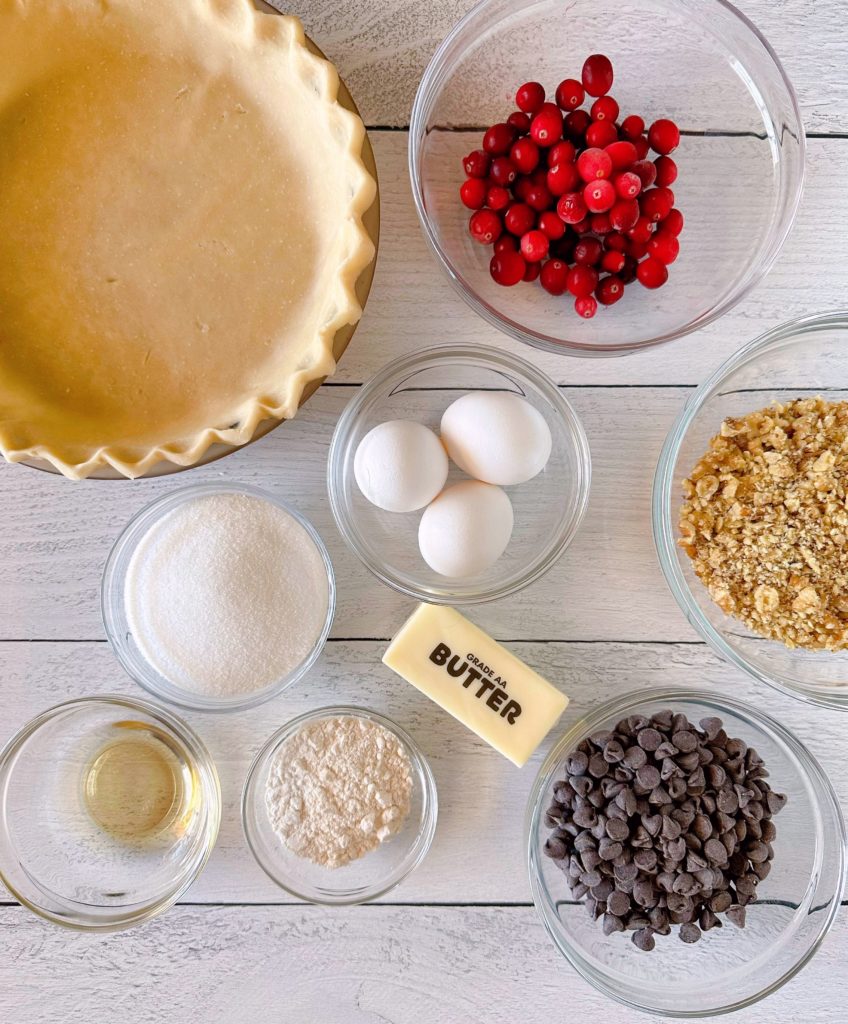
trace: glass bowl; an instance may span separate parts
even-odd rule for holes
[[[428,66],[415,97],[409,135],[409,164],[414,200],[427,241],[454,286],[474,310],[496,327],[517,340],[548,351],[586,356],[622,354],[679,338],[719,318],[748,293],[771,267],[792,225],[803,188],[805,151],[804,132],[796,96],[775,53],[753,25],[725,0],[572,0],[482,0],[450,32]],[[536,285],[504,288],[492,281],[488,269],[492,251],[469,238],[468,213],[459,201],[463,156],[480,146],[483,131],[513,111],[515,89],[527,79],[541,80],[551,95],[562,78],[579,76],[586,56],[606,52],[615,66],[613,93],[625,114],[638,113],[647,121],[670,116],[685,134],[674,156],[681,172],[672,189],[686,219],[680,257],[671,269],[669,283],[658,292],[633,286],[614,310],[601,310],[593,320],[580,320],[567,296],[553,297]]]
[[[565,551],[577,532],[588,502],[591,472],[589,445],[579,419],[554,382],[524,359],[484,346],[452,347],[435,347],[391,362],[362,387],[340,416],[331,444],[328,465],[328,485],[331,507],[339,530],[351,549],[380,580],[408,596],[434,604],[471,605],[511,595],[541,577]],[[553,436],[552,452],[546,468],[529,482],[506,489],[514,508],[515,525],[511,541],[501,558],[485,572],[469,579],[451,580],[432,571],[420,555],[418,543],[419,512],[404,515],[381,510],[366,500],[356,484],[353,468],[355,451],[363,437],[377,424],[394,419],[412,419],[437,430],[446,407],[467,392],[481,390],[508,391],[522,396],[544,415]],[[452,463],[448,484],[467,478]]]
[[[366,709],[352,706],[329,706],[298,716],[274,733],[255,758],[248,773],[242,797],[242,821],[247,842],[259,864],[272,880],[289,894],[311,903],[330,905],[355,905],[379,898],[398,885],[426,856],[435,834],[438,812],[436,784],[429,765],[417,745],[405,730],[384,716]],[[271,826],[265,803],[265,788],[271,766],[279,747],[305,725],[334,717],[355,717],[375,722],[393,734],[405,747],[412,766],[411,812],[399,832],[359,859],[337,868],[328,868],[296,855],[283,844]]]
[[[814,955],[833,922],[839,907],[844,881],[846,833],[838,800],[826,775],[808,750],[785,728],[769,716],[741,702],[699,690],[659,689],[632,692],[599,708],[573,726],[550,753],[541,768],[530,795],[527,814],[528,860],[531,889],[537,910],[557,948],[584,978],[606,995],[637,1009],[666,1016],[697,1017],[727,1013],[752,1004],[790,980]],[[581,902],[573,899],[560,868],[541,851],[550,832],[543,819],[552,800],[554,783],[563,777],[563,760],[582,740],[633,714],[651,715],[667,707],[686,714],[694,723],[705,717],[721,717],[728,734],[754,746],[764,760],[774,789],[788,795],[788,802],[775,819],[777,834],[771,872],[758,888],[759,900],[747,907],[747,925],[742,931],[729,923],[708,932],[694,945],[683,944],[675,935],[657,937],[654,952],[644,954],[633,945],[627,932],[605,937],[598,922],[591,920]]]
[[[0,752],[0,879],[22,904],[51,922],[82,930],[118,930],[156,916],[176,902],[202,871],[217,840],[222,801],[216,769],[205,747],[192,730],[177,717],[151,703],[114,696],[75,699],[54,707],[27,724]],[[168,812],[145,837],[118,835],[99,826],[86,805],[96,765],[107,780],[118,777],[100,755],[129,738],[154,741],[158,750],[166,750],[180,789]],[[142,795],[130,788],[127,798],[138,808]]]
[[[335,612],[335,584],[332,564],[324,543],[311,523],[293,508],[271,494],[255,487],[237,483],[219,482],[193,485],[176,490],[150,503],[132,518],[117,539],[107,559],[101,586],[101,611],[106,633],[113,650],[123,667],[134,680],[156,697],[184,708],[208,712],[241,710],[254,707],[276,696],[300,679],[318,659],[329,634]],[[163,675],[147,660],[132,633],[125,608],[124,589],[127,574],[135,549],[153,526],[182,504],[198,498],[225,493],[241,494],[258,498],[275,505],[300,524],[315,544],[326,569],[328,588],[328,607],[323,627],[310,652],[293,671],[268,686],[253,692],[228,698],[205,695],[177,685]]]
[[[806,702],[848,711],[848,652],[792,650],[778,642],[752,634],[740,621],[726,615],[712,600],[706,588],[696,576],[686,553],[678,546],[678,513],[683,500],[682,483],[708,448],[710,438],[718,432],[724,417],[742,415],[778,401],[821,395],[833,401],[848,400],[848,365],[843,357],[848,338],[848,312],[800,319],[776,328],[739,350],[692,394],[669,433],[660,456],[653,489],[653,531],[661,567],[673,595],[693,627],[718,654],[756,678]]]

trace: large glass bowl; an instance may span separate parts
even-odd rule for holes
[[[456,25],[436,52],[419,86],[412,113],[409,140],[409,166],[415,203],[428,244],[459,293],[486,320],[517,340],[548,351],[581,355],[615,355],[637,350],[681,337],[719,318],[749,292],[772,265],[793,223],[804,181],[804,133],[796,97],[777,56],[756,28],[734,6],[720,0],[484,0]],[[482,132],[512,112],[516,87],[530,78],[541,81],[551,94],[561,79],[579,76],[586,56],[606,52],[615,66],[613,93],[625,115],[638,112],[648,123],[659,117],[675,118],[685,135],[674,157],[681,171],[673,189],[686,221],[679,255],[664,289],[650,292],[634,284],[614,309],[602,310],[589,322],[575,315],[569,296],[553,297],[536,284],[502,288],[489,277],[490,247],[478,245],[468,234],[468,210],[459,202],[463,155],[481,146]]]
[[[660,564],[669,587],[690,623],[718,654],[756,678],[800,699],[827,707],[848,710],[848,652],[810,651],[786,648],[783,644],[753,634],[738,620],[727,616],[714,602],[692,569],[690,560],[678,544],[678,515],[683,500],[682,483],[708,448],[710,438],[717,434],[725,417],[742,415],[778,401],[821,395],[832,401],[848,400],[848,360],[844,357],[848,338],[848,312],[801,319],[776,328],[742,348],[694,392],[671,429],[660,456],[653,489],[653,528]]]
[[[631,692],[597,709],[570,729],[543,763],[529,798],[527,824],[530,885],[538,913],[555,945],[583,977],[608,996],[633,1007],[663,1016],[700,1017],[731,1012],[760,1000],[790,980],[815,954],[837,915],[844,883],[846,831],[836,794],[816,759],[786,728],[754,707],[703,690],[669,689]],[[774,819],[777,830],[771,874],[759,885],[758,900],[747,908],[747,926],[740,930],[730,923],[704,934],[698,943],[686,946],[675,934],[657,937],[653,953],[640,952],[625,932],[605,937],[598,921],[590,919],[582,902],[573,899],[561,869],[542,850],[550,831],[544,820],[557,781],[564,778],[563,762],[582,740],[635,713],[649,716],[668,707],[685,714],[694,723],[705,717],[720,717],[729,736],[741,738],[763,757],[773,789],[788,796],[788,803]]]

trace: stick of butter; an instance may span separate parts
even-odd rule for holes
[[[430,698],[519,767],[524,765],[567,706],[568,698],[484,632],[452,608],[421,604],[397,634],[382,659],[385,664]]]

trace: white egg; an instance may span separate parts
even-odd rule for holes
[[[354,476],[361,491],[368,501],[382,509],[394,512],[411,512],[427,506],[440,492],[445,484],[449,469],[449,462],[443,446],[436,434],[421,423],[403,420],[392,420],[378,425],[368,432],[358,445],[354,458]]]
[[[543,470],[549,459],[552,446],[551,432],[543,415],[526,400],[512,393],[478,391],[463,396],[449,406],[443,415],[441,423],[441,436],[450,458],[467,474],[488,483],[507,486],[526,482]]]
[[[497,561],[508,545],[513,530],[513,510],[509,497],[498,487],[477,481],[465,481],[446,488],[424,512],[419,527],[419,547],[425,562],[436,572],[446,577],[461,578],[473,576],[483,572]]]

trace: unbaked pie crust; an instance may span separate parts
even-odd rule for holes
[[[376,184],[362,163],[364,124],[337,102],[339,79],[332,65],[309,51],[298,19],[258,13],[248,0],[0,0],[0,450],[8,461],[46,460],[75,480],[109,465],[127,477],[139,477],[161,460],[192,466],[213,443],[244,444],[262,420],[292,418],[306,386],[334,372],[333,336],[362,315],[354,284],[375,255],[361,218],[375,198]]]

